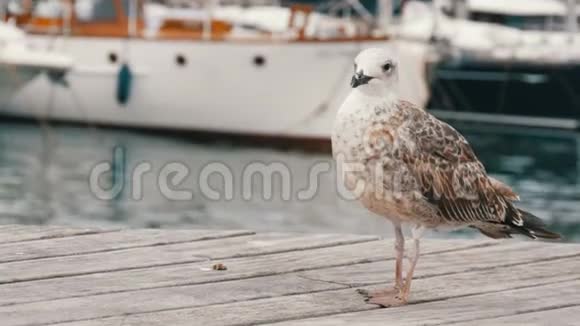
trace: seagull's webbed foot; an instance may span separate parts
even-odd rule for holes
[[[394,287],[390,288],[370,291],[362,289],[356,291],[365,298],[365,302],[372,304],[376,304],[384,307],[388,307],[399,306],[407,304],[407,298],[403,295],[403,291],[399,287]]]

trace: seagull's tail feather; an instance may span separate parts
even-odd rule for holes
[[[541,219],[534,215],[526,211],[519,209],[517,209],[523,221],[523,225],[510,225],[512,230],[516,232],[520,233],[534,239],[540,238],[545,239],[550,239],[554,240],[562,238],[560,234],[548,230],[546,224]]]
[[[483,234],[491,238],[496,239],[507,238],[511,238],[510,227],[504,224],[488,222],[482,222],[471,226],[477,229]]]
[[[490,222],[482,222],[472,225],[472,227],[476,228],[483,234],[494,239],[507,238],[511,238],[511,235],[515,233],[524,235],[534,239],[542,238],[543,239],[553,239],[551,240],[561,239],[560,235],[554,232],[548,230],[546,224],[539,218],[530,213],[517,208],[509,211],[509,214],[515,214],[514,216],[508,215],[504,223]]]

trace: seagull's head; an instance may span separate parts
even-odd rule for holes
[[[387,48],[370,48],[364,50],[357,55],[354,62],[354,74],[351,80],[351,84],[352,88],[357,88],[380,91],[384,91],[388,90],[396,85],[398,80],[398,64],[394,52]]]

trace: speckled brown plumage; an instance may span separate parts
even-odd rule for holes
[[[520,199],[510,187],[488,176],[484,167],[465,138],[451,126],[412,104],[397,97],[398,68],[396,60],[388,50],[378,49],[364,50],[356,59],[355,74],[352,81],[353,89],[338,112],[332,135],[333,152],[347,188],[358,191],[357,197],[363,205],[373,212],[391,220],[395,226],[398,247],[397,270],[400,271],[402,242],[401,223],[408,223],[413,226],[415,253],[406,282],[402,282],[401,274],[397,272],[398,301],[387,301],[385,291],[369,295],[377,304],[388,305],[406,302],[414,269],[419,255],[419,239],[423,229],[444,226],[477,228],[485,235],[495,238],[509,237],[514,233],[520,233],[530,237],[555,239],[560,236],[547,230],[541,220],[529,213],[515,207],[514,202]]]
[[[366,170],[350,174],[347,184],[351,186],[358,181],[364,181],[368,188],[361,197],[363,204],[372,211],[390,218],[422,224],[427,227],[450,226],[470,226],[484,230],[484,234],[494,237],[507,237],[515,231],[536,238],[538,230],[526,229],[522,211],[516,208],[512,202],[519,198],[510,187],[488,176],[484,167],[465,138],[451,126],[408,102],[400,99],[386,100],[369,97],[357,109],[346,110],[338,114],[333,140],[333,148],[335,156],[342,154],[347,162],[363,163]],[[375,196],[378,190],[375,186],[377,176],[382,178],[384,196]],[[377,168],[382,169],[380,177],[377,173]],[[495,224],[505,224],[501,228]],[[351,137],[347,142],[344,137]]]

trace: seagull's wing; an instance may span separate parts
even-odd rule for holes
[[[411,115],[406,124],[402,125],[399,138],[399,157],[415,177],[420,188],[421,193],[428,202],[436,207],[442,218],[450,222],[470,223],[477,222],[509,222],[519,225],[521,221],[506,221],[506,219],[518,219],[520,214],[513,214],[515,209],[510,201],[517,197],[509,187],[488,177],[484,167],[478,159],[466,139],[455,129],[426,112],[416,109]],[[406,102],[398,105],[412,105]]]

